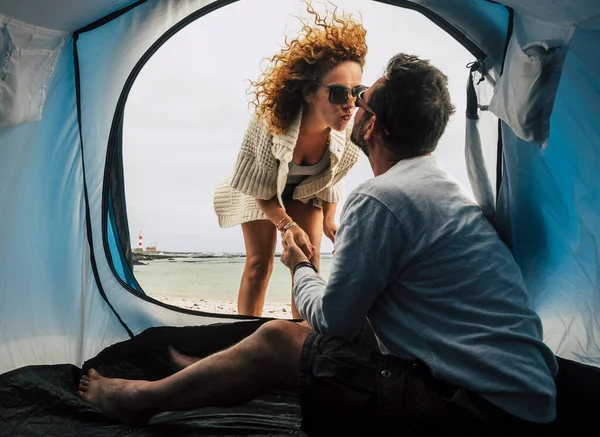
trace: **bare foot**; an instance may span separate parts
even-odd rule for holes
[[[82,399],[99,409],[107,416],[129,424],[140,425],[147,423],[155,413],[151,413],[144,405],[145,399],[141,394],[140,387],[147,381],[135,381],[102,377],[96,370],[90,369],[87,374],[81,377],[77,395]]]
[[[177,350],[173,346],[169,345],[168,350],[169,357],[173,365],[178,371],[183,369],[187,367],[196,362],[201,360],[201,358],[189,356],[182,353]]]

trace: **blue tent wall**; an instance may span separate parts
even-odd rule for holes
[[[74,42],[71,38],[63,48],[46,90],[47,99],[41,121],[0,128],[0,373],[29,364],[81,363],[109,345],[129,338],[129,332],[136,334],[152,326],[182,326],[226,322],[228,318],[200,315],[187,311],[174,311],[149,299],[144,300],[124,289],[111,272],[102,243],[101,206],[105,153],[117,99],[129,74],[144,52],[173,24],[211,1],[199,0],[184,2],[147,2],[98,30],[82,34],[77,44],[80,58],[81,102],[83,149],[80,140],[77,112]],[[84,166],[91,221],[86,219]],[[93,256],[89,249],[93,241]]]
[[[558,355],[600,365],[600,219],[600,44],[600,27],[597,21],[577,30],[572,37],[551,119],[551,136],[546,150],[540,150],[539,146],[519,140],[510,129],[504,126],[503,133],[506,164],[500,210],[505,210],[504,222],[510,227],[513,251],[524,275],[536,309],[544,321],[545,340]]]
[[[0,221],[1,225],[0,238],[0,372],[28,363],[42,362],[47,363],[77,362],[97,349],[123,338],[109,313],[89,310],[102,304],[100,295],[88,292],[94,289],[94,282],[89,272],[89,249],[86,237],[84,200],[81,188],[83,183],[74,92],[73,49],[70,43],[64,48],[48,87],[48,98],[42,122],[24,124],[0,129]],[[90,326],[106,328],[105,342],[96,343],[93,334],[87,338],[89,349],[83,343]]]
[[[419,3],[434,12],[447,21],[478,46],[486,55],[485,63],[488,77],[495,79],[499,76],[501,69],[507,32],[509,13],[505,6],[485,0],[468,1],[458,0],[417,0],[409,3]],[[409,2],[398,0],[376,0],[386,3],[402,5]],[[397,50],[402,51],[401,44]],[[480,23],[487,23],[483,27]]]
[[[121,249],[118,239],[112,200],[109,195],[108,206],[106,231],[109,250],[114,268],[116,273],[128,286],[142,294],[144,293],[136,279],[125,255]]]

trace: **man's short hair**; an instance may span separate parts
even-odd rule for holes
[[[445,129],[450,116],[454,111],[447,85],[447,76],[427,61],[413,55],[397,54],[389,61],[385,72],[383,85],[374,90],[370,95],[369,104],[377,114],[378,119],[390,134],[382,133],[384,144],[391,151],[402,156],[418,156],[434,151]]]

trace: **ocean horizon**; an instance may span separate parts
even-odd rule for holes
[[[245,258],[245,252],[214,252],[194,251],[190,252],[184,251],[162,251],[162,250],[154,252],[132,250],[134,257],[142,257],[146,256],[151,257],[165,257],[163,256],[172,257],[197,258],[231,258],[238,257]],[[330,252],[321,252],[321,257],[330,258],[333,254]],[[275,257],[281,257],[281,252],[276,252]]]

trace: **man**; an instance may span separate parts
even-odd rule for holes
[[[284,321],[269,322],[234,347],[198,361],[160,382],[105,379],[93,371],[81,379],[79,395],[112,416],[128,421],[146,420],[158,411],[197,408],[212,405],[232,405],[244,402],[269,389],[298,389],[302,406],[303,428],[311,435],[420,435],[435,431],[460,435],[541,434],[555,418],[557,364],[553,353],[543,344],[541,322],[530,306],[522,276],[511,254],[478,209],[463,193],[459,185],[439,167],[432,154],[454,109],[450,101],[445,75],[425,61],[401,53],[390,60],[385,75],[356,100],[357,110],[352,137],[368,157],[375,177],[358,187],[346,201],[336,239],[336,250],[328,284],[322,280],[288,232],[283,238],[282,262],[294,272],[294,295],[299,311],[313,329]],[[378,340],[380,352],[357,345],[352,341],[367,319]]]

